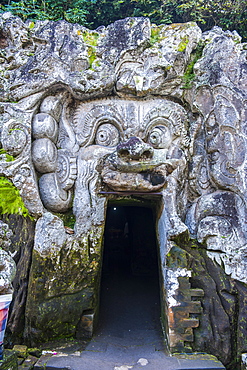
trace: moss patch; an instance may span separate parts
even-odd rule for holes
[[[185,51],[188,43],[189,43],[189,39],[188,36],[184,36],[178,46],[178,51],[181,52]]]
[[[96,50],[97,44],[98,46],[99,33],[95,32],[83,31],[83,32],[79,30],[77,33],[79,34],[77,35],[81,35],[85,43],[88,47],[87,52],[88,53],[89,69],[92,69],[92,66],[95,60],[97,59]]]
[[[184,84],[182,88],[185,89],[189,89],[192,87],[192,83],[195,78],[194,67],[195,63],[202,57],[202,54],[204,46],[202,43],[199,43],[197,47],[193,53],[192,54],[191,60],[187,67],[183,76],[183,80]]]
[[[157,27],[152,27],[151,30],[150,41],[149,41],[151,46],[152,46],[156,43],[162,40],[163,38],[163,36],[161,34],[161,27],[155,26]]]
[[[98,43],[99,33],[95,32],[91,32],[85,31],[81,33],[84,41],[87,45],[93,46],[97,46]]]
[[[59,217],[63,221],[64,225],[64,226],[71,227],[69,228],[73,229],[76,221],[76,219],[72,211],[73,210],[71,210],[67,211],[68,212],[61,214],[63,213],[55,213],[55,215]]]

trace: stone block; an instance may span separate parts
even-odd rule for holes
[[[34,363],[35,365],[38,360],[38,358],[34,356],[29,355],[19,367],[18,365],[18,370],[29,370],[33,369]]]
[[[17,354],[18,357],[25,358],[27,357],[27,349],[28,347],[24,345],[14,345],[13,349]]]
[[[38,361],[34,365],[33,369],[36,370],[54,370],[54,367],[52,366],[47,365],[48,361],[51,359],[52,355],[53,354],[48,354],[46,355],[42,355]],[[59,370],[68,370],[68,367],[59,367]]]
[[[79,339],[86,338],[91,338],[93,334],[93,330],[94,324],[95,314],[92,312],[85,312],[82,316],[78,326],[77,331],[76,337]]]

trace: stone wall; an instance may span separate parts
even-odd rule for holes
[[[54,338],[74,335],[90,313],[90,328],[85,330],[92,333],[97,314],[106,208],[110,199],[141,200],[155,200],[160,267],[163,327],[170,351],[204,351],[215,355],[228,367],[234,367],[247,350],[246,277],[247,256],[246,237],[246,150],[247,128],[246,86],[247,81],[246,46],[236,32],[224,32],[216,27],[204,33],[193,23],[154,26],[147,18],[129,18],[94,31],[65,22],[24,22],[6,12],[0,19],[0,124],[1,138],[0,173],[12,181],[19,190],[25,204],[34,220],[28,227],[32,229],[26,246],[21,251],[28,256],[23,267],[24,283],[21,313],[15,308],[20,299],[16,282],[16,295],[9,325],[12,335],[35,344]],[[18,251],[20,247],[17,242],[13,247]],[[21,281],[22,267],[17,278]]]

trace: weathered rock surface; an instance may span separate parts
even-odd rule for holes
[[[10,238],[12,235],[12,233],[7,224],[2,221],[0,221],[0,275],[0,294],[8,294],[12,293],[13,289],[12,286],[12,282],[15,276],[16,270],[16,266],[14,261],[10,254],[5,250],[9,247],[9,246],[11,242]]]
[[[94,318],[97,314],[106,209],[109,201],[122,199],[133,202],[150,201],[156,215],[162,291],[161,315],[171,351],[183,350],[205,351],[215,355],[226,365],[233,368],[247,350],[246,276],[247,258],[246,194],[247,82],[246,46],[235,32],[224,32],[216,27],[203,34],[195,23],[155,26],[146,18],[129,18],[94,31],[64,22],[24,22],[8,13],[0,16],[1,47],[0,52],[0,127],[1,137],[0,174],[9,178],[19,190],[27,208],[36,221],[29,225],[31,231],[27,247],[21,246],[21,253],[26,254],[23,270],[25,284],[20,315],[13,311],[10,318],[10,326],[13,332],[22,330],[25,310],[25,338],[33,344],[63,335],[74,335],[87,315]],[[17,291],[21,279],[21,259],[18,279],[15,302],[22,300]],[[34,234],[34,244],[31,263],[32,238]]]

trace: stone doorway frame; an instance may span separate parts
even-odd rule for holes
[[[163,335],[165,352],[169,353],[168,336],[168,328],[167,307],[164,286],[164,279],[162,265],[162,249],[160,245],[160,241],[158,235],[158,225],[162,212],[162,193],[158,192],[157,193],[119,192],[103,192],[103,191],[98,194],[107,195],[107,202],[106,211],[109,206],[121,206],[126,207],[130,206],[137,207],[143,207],[151,209],[153,216],[153,223],[156,241],[157,255],[157,259],[158,267],[157,265],[159,279],[160,301],[160,318],[161,328]],[[85,323],[88,327],[88,322],[91,321],[91,331],[90,335],[92,336],[98,323],[99,317],[99,307],[100,287],[100,283],[96,295],[97,307],[94,313],[90,312],[86,313],[85,318]],[[102,241],[101,258],[101,265],[99,282],[101,278],[103,263],[103,251],[104,247]],[[105,214],[105,222],[106,220],[106,212]]]
[[[176,247],[176,243],[170,240],[164,228],[165,220],[167,216],[164,205],[162,201],[162,193],[114,192],[102,192],[98,193],[106,196],[106,211],[109,206],[123,206],[146,207],[152,209],[154,220],[155,232],[157,251],[160,294],[160,317],[161,327],[163,334],[165,351],[167,354],[179,352],[191,352],[190,343],[194,341],[193,329],[199,326],[199,319],[194,317],[202,312],[201,302],[195,299],[195,297],[203,297],[204,293],[201,289],[192,289],[190,283],[190,273],[184,275],[183,269],[178,268],[170,269],[167,264],[167,253],[170,248]],[[99,309],[100,283],[97,292],[95,292],[97,302],[95,311],[85,312],[81,322],[85,321],[88,330],[90,328],[89,337],[92,337],[99,319]],[[101,253],[101,264],[103,263],[103,244],[102,242]],[[101,265],[99,281],[101,281],[102,265]],[[175,300],[175,304],[170,302]]]

